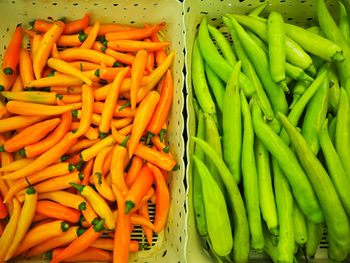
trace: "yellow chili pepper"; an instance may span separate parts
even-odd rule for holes
[[[86,185],[79,185],[74,183],[70,183],[71,185],[77,189],[81,194],[81,195],[87,199],[95,211],[101,218],[105,220],[106,226],[110,229],[115,229],[115,221],[111,210],[105,200],[95,191],[90,186]]]
[[[12,258],[16,251],[19,245],[25,236],[31,224],[35,214],[38,195],[34,188],[30,186],[25,194],[25,201],[19,217],[18,223],[14,237],[12,242],[6,254],[5,260],[7,261],[8,260]]]

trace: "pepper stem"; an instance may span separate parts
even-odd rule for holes
[[[126,147],[127,142],[130,136],[129,134],[121,144],[120,142],[120,146]]]
[[[79,192],[82,192],[85,187],[85,185],[80,185],[73,183],[68,183],[71,185],[76,188]]]
[[[93,226],[93,228],[95,231],[96,232],[100,232],[104,229],[103,225],[105,220],[103,219],[101,220],[97,223],[97,224]]]
[[[26,192],[28,195],[35,194],[36,192],[36,191],[27,178],[26,176],[25,179],[27,182],[29,186],[29,187]]]
[[[125,203],[125,214],[128,214],[131,209],[135,207],[135,204],[131,201],[127,200]]]

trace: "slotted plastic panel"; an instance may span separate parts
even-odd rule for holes
[[[280,12],[283,16],[286,22],[307,27],[317,24],[316,7],[316,0],[272,0],[268,1],[262,0],[214,0],[210,1],[200,0],[184,0],[184,14],[186,33],[186,64],[187,74],[186,78],[187,96],[187,109],[188,113],[187,128],[188,138],[195,135],[196,128],[195,115],[192,103],[193,93],[191,79],[191,57],[193,44],[201,18],[206,15],[208,23],[218,28],[231,40],[226,28],[222,21],[221,17],[227,13],[242,14],[247,14],[254,8],[264,3],[269,4],[261,15],[264,16],[273,10]],[[192,200],[192,189],[191,182],[192,166],[187,166],[187,182],[188,186],[187,193],[188,215],[187,222],[188,236],[186,249],[187,259],[188,262],[214,262],[214,260],[208,253],[206,249],[207,245],[201,240],[197,230],[194,216]],[[327,262],[327,243],[324,237],[313,261],[319,263]],[[249,262],[268,262],[270,261],[265,254],[259,254],[251,252]],[[328,0],[326,4],[334,17],[338,18],[338,6],[337,2]],[[187,145],[187,156],[189,159],[189,154],[193,152],[194,143],[191,140]],[[306,262],[303,258],[299,262]]]
[[[168,131],[168,139],[170,143],[170,150],[181,169],[168,174],[171,202],[168,222],[163,232],[154,235],[153,242],[154,246],[146,248],[130,255],[130,262],[185,262],[185,253],[184,249],[185,237],[185,220],[186,216],[184,179],[185,169],[183,160],[184,154],[184,142],[183,138],[184,122],[182,114],[184,104],[183,89],[184,77],[183,73],[184,61],[184,36],[183,11],[182,4],[176,0],[136,0],[132,1],[90,0],[17,0],[10,1],[1,0],[0,5],[0,55],[1,59],[8,43],[17,24],[21,23],[24,28],[30,28],[29,23],[35,19],[58,19],[64,17],[69,21],[82,18],[85,13],[89,11],[92,25],[97,19],[102,23],[117,23],[142,27],[144,23],[154,24],[165,20],[166,25],[160,33],[160,37],[172,43],[169,50],[175,50],[176,54],[173,65],[174,89],[173,103],[169,114]],[[147,243],[146,238],[140,227],[135,227],[131,239],[139,240],[142,245]],[[154,219],[155,205],[150,205],[150,217]],[[40,258],[29,260],[33,262],[43,262]],[[23,46],[27,47],[27,42],[23,41]],[[17,260],[17,262],[25,262],[25,260]]]

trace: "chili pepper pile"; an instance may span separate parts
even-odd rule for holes
[[[339,2],[340,11],[339,24],[331,16],[323,0],[317,0],[317,16],[319,25],[307,29],[284,22],[282,15],[274,11],[269,12],[265,19],[260,15],[268,4],[259,5],[248,15],[227,14],[221,18],[226,26],[218,29],[208,24],[205,15],[201,21],[193,47],[192,60],[192,79],[194,94],[193,105],[195,110],[197,126],[196,136],[191,138],[195,144],[194,152],[191,157],[193,164],[192,182],[193,194],[193,204],[198,232],[207,243],[212,254],[220,262],[248,262],[250,247],[259,253],[266,252],[274,262],[293,262],[296,258],[304,256],[313,258],[324,233],[328,242],[328,256],[331,261],[341,262],[347,259],[350,248],[350,230],[349,226],[350,208],[350,43],[349,18],[345,7]],[[224,30],[232,37],[232,45],[227,39]]]
[[[165,26],[164,22],[139,28],[117,24],[101,24],[97,21],[90,27],[90,17],[88,13],[80,20],[66,23],[60,20],[53,22],[35,20],[32,24],[33,30],[24,29],[18,25],[3,57],[3,65],[0,72],[0,157],[1,161],[0,176],[0,263],[18,256],[28,258],[45,253],[52,262],[101,261],[127,262],[129,253],[139,251],[139,242],[131,239],[131,233],[135,225],[141,225],[151,247],[154,233],[161,233],[167,221],[170,201],[169,189],[166,182],[168,172],[176,168],[176,163],[169,150],[167,139],[167,120],[173,96],[173,82],[171,66],[175,53],[165,51],[170,44],[159,40],[157,33]],[[22,31],[30,36],[30,51],[22,47]],[[149,202],[155,203],[155,220],[151,222],[149,214]]]

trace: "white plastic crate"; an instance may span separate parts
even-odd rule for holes
[[[184,122],[182,114],[184,104],[183,89],[184,77],[183,73],[184,61],[184,39],[183,8],[181,2],[174,0],[135,0],[131,1],[125,0],[10,0],[0,0],[0,54],[1,58],[17,24],[21,23],[24,28],[30,28],[29,23],[35,19],[58,19],[64,17],[69,21],[82,18],[87,11],[90,15],[92,25],[97,19],[102,23],[116,23],[143,27],[143,23],[154,24],[165,21],[166,25],[159,33],[164,40],[171,41],[170,49],[176,52],[173,65],[174,91],[173,103],[169,114],[168,137],[170,144],[170,150],[179,165],[180,169],[169,174],[168,179],[170,189],[171,201],[168,221],[164,230],[153,238],[154,247],[130,254],[129,262],[185,262],[185,219],[186,215],[185,202],[185,189],[184,184],[185,166],[183,161],[184,153],[184,142],[183,138]],[[138,240],[143,244],[148,243],[140,227],[136,227],[131,238]],[[40,258],[27,260],[17,259],[16,262],[46,262]],[[154,209],[149,215],[154,217]]]
[[[208,23],[226,32],[225,25],[221,18],[226,13],[243,14],[247,14],[254,8],[264,3],[269,4],[261,15],[263,16],[273,10],[279,12],[283,15],[285,22],[303,26],[310,26],[317,23],[316,8],[316,0],[218,0],[213,0],[209,1],[203,0],[184,0],[184,15],[186,31],[186,67],[187,71],[186,82],[187,91],[188,95],[187,100],[187,110],[188,114],[187,125],[187,130],[188,138],[195,135],[196,128],[195,115],[192,103],[193,93],[191,79],[191,58],[193,43],[197,33],[201,18],[206,15]],[[205,248],[206,246],[201,239],[197,230],[194,215],[192,200],[192,192],[191,181],[192,167],[187,165],[187,183],[188,187],[187,192],[188,215],[187,220],[187,234],[186,253],[188,262],[198,262],[205,263],[214,262],[214,258],[210,256]],[[312,262],[319,263],[328,262],[327,255],[327,242],[323,239],[317,251],[315,258]],[[270,262],[269,258],[264,254],[259,254],[251,252],[249,262]],[[334,17],[338,17],[338,5],[336,1],[328,0],[326,4]],[[189,161],[189,156],[193,151],[193,142],[187,144],[187,158]],[[306,262],[303,258],[299,262]],[[226,35],[230,38],[229,34]]]

